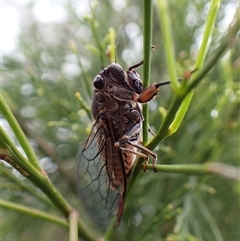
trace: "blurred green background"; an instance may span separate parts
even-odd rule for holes
[[[92,81],[101,69],[100,65],[105,66],[110,63],[108,48],[111,40],[109,29],[113,29],[116,35],[118,63],[125,69],[142,60],[143,52],[143,10],[141,1],[80,1],[27,1],[9,1],[4,7],[17,9],[19,19],[19,34],[14,51],[3,53],[2,76],[2,93],[4,97],[30,141],[43,167],[56,187],[75,208],[79,210],[75,176],[79,144],[85,141],[91,129],[92,121],[82,106],[91,104]],[[121,225],[116,232],[115,240],[196,240],[203,241],[240,240],[239,194],[239,182],[224,179],[217,176],[191,176],[167,173],[153,173],[149,171],[141,174],[130,194]],[[161,164],[221,162],[235,166],[239,165],[239,94],[240,64],[239,49],[239,39],[234,46],[203,80],[196,90],[193,102],[177,133],[163,141],[155,150]],[[192,70],[201,39],[210,1],[171,1],[169,3],[174,39],[177,73],[181,77],[186,70]],[[50,240],[67,240],[68,236],[67,230],[47,222],[7,210],[1,209],[1,240],[7,241]],[[40,195],[44,200],[44,195],[27,180],[10,167],[1,163],[1,198],[7,200],[52,213],[59,213],[52,206],[36,197]],[[152,52],[151,79],[152,83],[168,79],[162,39],[156,9],[154,4],[153,25],[153,38],[152,43],[157,49]],[[207,58],[214,52],[232,19],[239,1],[224,1],[222,3],[210,44]],[[156,131],[162,120],[161,112],[162,108],[168,109],[173,98],[170,86],[164,86],[157,97],[150,104],[150,125],[152,130]],[[1,124],[14,141],[18,144],[5,120],[1,117]],[[80,92],[81,100],[75,97],[76,92]],[[140,76],[143,69],[139,68]]]

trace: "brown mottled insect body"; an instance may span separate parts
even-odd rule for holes
[[[111,137],[107,139],[106,144],[108,149],[113,151],[105,154],[108,156],[102,155],[108,160],[106,169],[110,179],[112,188],[117,188],[121,186],[125,180],[122,180],[125,178],[121,169],[121,160],[119,160],[120,156],[123,158],[125,176],[128,175],[132,168],[135,159],[135,155],[128,151],[121,151],[119,154],[119,148],[114,146],[113,144],[121,139],[124,135],[131,136],[131,130],[136,129],[136,133],[134,137],[137,141],[139,137],[141,129],[142,116],[139,104],[134,99],[135,93],[133,88],[128,83],[123,70],[121,66],[115,63],[114,63],[101,71],[99,75],[96,76],[93,83],[95,87],[93,100],[92,103],[92,112],[95,119],[100,115],[105,120],[108,133]],[[136,151],[136,147],[128,144],[123,144],[121,147],[132,151]]]
[[[95,120],[92,131],[82,151],[78,168],[78,183],[81,199],[85,202],[84,206],[97,222],[102,225],[107,225],[109,220],[116,209],[118,208],[117,223],[121,220],[128,179],[135,161],[136,155],[142,156],[147,160],[149,155],[153,157],[155,166],[158,157],[152,152],[138,143],[140,139],[143,119],[141,107],[139,103],[144,103],[152,99],[157,93],[161,85],[170,83],[168,81],[155,84],[143,90],[142,82],[138,74],[134,69],[142,65],[143,61],[131,67],[125,73],[120,65],[116,63],[112,63],[101,71],[93,80],[94,90],[92,105],[91,107],[94,120]],[[93,210],[97,210],[98,214]]]

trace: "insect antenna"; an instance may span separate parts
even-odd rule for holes
[[[130,67],[129,67],[128,71],[132,71],[131,70],[141,66],[145,63],[144,62],[142,59],[142,61]]]
[[[102,64],[100,63],[98,63],[104,72],[104,70],[105,70]]]
[[[166,81],[162,81],[158,83],[157,82],[154,86],[157,88],[159,88],[161,86],[166,85],[172,83],[168,80]]]

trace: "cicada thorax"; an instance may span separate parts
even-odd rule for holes
[[[137,123],[138,129],[133,131],[135,131],[134,140],[131,142],[137,142],[140,134],[141,126],[141,122],[142,122],[140,109],[138,105],[135,101],[131,100],[123,101],[125,100],[119,99],[118,95],[113,92],[110,94],[105,92],[104,97],[98,97],[102,95],[101,93],[96,93],[92,106],[93,112],[98,107],[97,113],[102,113],[97,116],[104,120],[104,125],[106,125],[104,129],[106,131],[102,135],[108,136],[102,153],[103,158],[102,159],[104,166],[106,174],[110,181],[110,189],[119,189],[127,180],[131,172],[136,157],[135,153],[137,148],[130,144],[124,142],[123,138],[127,135],[130,129],[131,131]],[[133,92],[125,90],[125,94],[127,93],[128,97],[133,94]],[[123,141],[121,147],[114,145],[120,141]],[[99,103],[97,100],[100,100],[104,102]],[[122,95],[121,98],[125,98]]]

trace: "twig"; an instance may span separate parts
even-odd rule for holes
[[[149,86],[150,82],[151,59],[151,55],[152,35],[152,19],[153,5],[152,0],[144,0],[143,3],[143,12],[144,10],[143,23],[144,27],[143,28],[143,39],[144,56],[143,77],[143,86],[145,87]],[[148,140],[148,133],[149,125],[148,127],[149,119],[149,108],[147,103],[143,107],[143,114],[144,118],[143,125],[143,144],[147,144]]]
[[[200,175],[213,174],[218,175],[225,178],[235,180],[240,180],[240,168],[238,167],[233,166],[218,162],[213,162],[215,163],[197,164],[182,164],[162,165],[156,165],[156,170],[159,172],[165,172],[176,173],[192,175]],[[145,169],[151,171],[153,170],[152,165],[149,164],[143,167],[147,168]]]
[[[45,212],[32,208],[22,205],[7,201],[0,199],[0,206],[3,208],[26,215],[32,216],[32,217],[48,221],[49,222],[54,223],[63,227],[66,228],[69,226],[67,221],[65,218],[59,217],[53,214],[48,214],[50,213]]]

